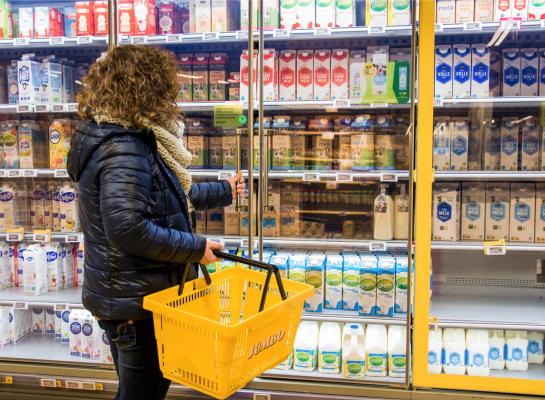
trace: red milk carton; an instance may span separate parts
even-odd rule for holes
[[[331,72],[331,50],[316,50],[314,54],[314,100],[330,100],[331,96],[330,78]]]
[[[52,7],[49,10],[49,22],[50,36],[55,37],[64,36],[64,16],[61,8]]]
[[[94,35],[93,7],[93,3],[89,1],[79,1],[75,3],[76,13],[76,36],[90,36]]]
[[[129,35],[129,36],[134,34],[135,17],[134,10],[134,4],[133,0],[118,0],[118,30],[119,34],[125,35]]]
[[[156,11],[155,0],[134,0],[134,17],[135,15],[134,34],[137,35],[156,35]]]
[[[103,36],[108,34],[108,1],[95,1],[93,8],[94,24],[95,36]]]
[[[176,28],[176,18],[177,8],[174,3],[160,3],[158,10],[158,34],[169,34],[178,33],[178,30]]]
[[[313,90],[313,83],[314,67],[313,69],[314,54],[313,50],[297,50],[297,86],[296,90],[297,94],[297,100],[301,101],[308,100],[313,100],[314,95]]]
[[[284,101],[292,101],[296,100],[296,50],[281,50],[279,58],[279,100]]]

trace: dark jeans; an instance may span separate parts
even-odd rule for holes
[[[163,400],[168,392],[170,381],[164,378],[159,368],[158,355],[152,317],[137,321],[101,320],[97,322],[106,333],[110,341],[111,352],[119,379],[119,390],[115,399],[120,400]]]

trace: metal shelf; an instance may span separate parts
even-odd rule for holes
[[[484,247],[483,242],[458,242],[436,241],[432,241],[432,250],[446,250],[469,251],[484,251]],[[507,243],[506,248],[507,252],[545,252],[545,244],[533,243]]]
[[[359,380],[343,378],[341,374],[324,374],[317,371],[309,372],[304,372],[292,370],[286,370],[272,369],[262,374],[261,377],[268,378],[296,379],[313,380],[324,382],[349,383],[356,384],[359,382],[364,383],[387,384],[405,384],[405,378],[379,377],[366,377],[363,379]]]
[[[41,38],[27,38],[5,39],[0,40],[0,49],[22,49],[20,50],[31,48],[52,48],[81,47],[103,47],[107,45],[108,41],[107,36],[84,36],[80,37],[63,37]]]
[[[15,114],[13,113],[22,114],[35,114],[58,113],[77,113],[77,103],[59,103],[57,104],[38,104],[20,105],[4,104],[0,104],[0,114]]]
[[[372,317],[360,315],[355,311],[331,310],[326,310],[320,313],[316,313],[304,312],[302,316],[302,320],[329,322],[358,323],[388,325],[406,325],[407,318],[406,315],[396,315],[392,318],[390,317]]]
[[[45,169],[37,168],[35,169],[0,169],[0,177],[3,178],[51,178],[66,179],[69,177],[66,169]]]
[[[490,376],[496,378],[500,378],[534,380],[545,380],[545,365],[529,364],[528,371],[510,371],[506,369],[500,370],[490,370]]]
[[[451,327],[522,330],[545,331],[545,321],[542,316],[545,309],[545,299],[513,297],[486,296],[433,295],[430,302],[430,324],[445,327]]]
[[[492,34],[500,28],[500,23],[497,22],[470,23],[465,24],[461,23],[449,24],[436,24],[436,35],[441,36],[467,35],[486,34]],[[521,31],[526,32],[542,32],[545,25],[541,20],[534,20],[532,21],[522,21],[521,26]],[[512,32],[516,32],[513,29]]]
[[[354,171],[336,170],[324,171],[302,170],[290,170],[286,171],[270,170],[267,176],[272,179],[299,179],[305,181],[336,181],[341,183],[353,180],[379,180],[387,182],[394,182],[398,180],[404,180],[408,179],[408,171],[400,170]],[[202,169],[189,169],[190,174],[195,177],[224,179],[234,173],[234,170]],[[254,177],[258,177],[259,171],[254,170]],[[248,172],[243,172],[244,176],[248,176]]]
[[[474,106],[479,106],[483,107],[488,106],[500,106],[505,108],[518,107],[538,106],[545,101],[545,96],[518,96],[514,97],[508,96],[503,96],[499,97],[477,98],[464,98],[442,99],[435,99],[434,109],[449,108],[466,108]]]
[[[51,233],[50,239],[54,242],[78,243],[83,241],[83,234],[80,232],[69,232],[63,233],[59,232]],[[23,238],[24,241],[30,241],[30,242],[34,241],[34,237],[33,233],[26,232],[28,233],[24,233]],[[7,232],[0,232],[0,240],[6,240],[7,236]]]
[[[530,180],[532,181],[545,179],[545,171],[435,171],[435,180],[498,180],[504,181],[507,180]]]
[[[72,287],[56,291],[50,291],[40,296],[35,296],[25,295],[22,287],[11,287],[0,290],[0,304],[12,306],[15,303],[20,303],[20,305],[43,307],[59,307],[59,305],[66,306],[70,308],[83,308],[81,297],[81,287]]]

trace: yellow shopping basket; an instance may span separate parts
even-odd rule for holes
[[[189,268],[185,268],[180,285],[145,297],[144,308],[153,312],[154,323],[161,371],[166,378],[219,399],[224,399],[244,386],[255,377],[285,360],[290,354],[303,309],[304,300],[313,294],[313,286],[288,280],[283,281],[276,266],[217,251],[218,257],[266,270],[267,274],[246,268],[236,267],[215,273],[212,280],[206,268],[201,265],[203,276],[185,285]],[[276,284],[270,281],[274,273]]]

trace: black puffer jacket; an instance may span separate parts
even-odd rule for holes
[[[203,257],[206,241],[204,237],[191,233],[191,226],[185,194],[176,177],[157,154],[155,138],[150,131],[128,130],[118,125],[89,123],[80,125],[72,139],[68,168],[71,178],[79,184],[80,196],[80,217],[85,240],[85,257],[84,282],[82,298],[84,306],[99,318],[117,320],[137,320],[151,315],[142,306],[143,296],[162,290],[177,284],[184,264],[197,262]],[[232,192],[228,181],[218,183],[193,184],[189,196],[196,210],[227,206],[232,202]]]

